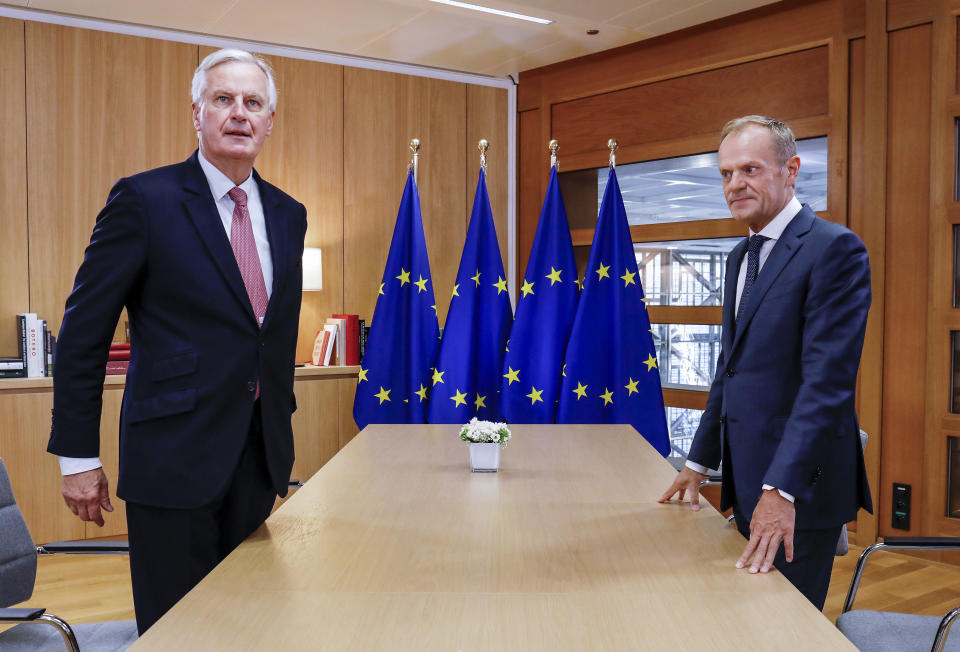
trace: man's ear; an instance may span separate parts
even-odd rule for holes
[[[193,123],[195,131],[200,131],[200,124],[199,113],[201,108],[199,103],[194,102],[191,106],[192,108]]]
[[[795,155],[787,161],[784,167],[791,187],[795,186],[797,180],[801,162],[799,156]]]

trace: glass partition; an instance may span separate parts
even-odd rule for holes
[[[689,324],[651,324],[652,328],[662,386],[666,388],[679,389],[707,390],[712,382],[716,369],[716,363],[720,351],[721,325]]]
[[[728,254],[743,239],[737,238],[711,239],[634,243],[635,254],[647,305],[702,306],[722,306],[724,270]]]

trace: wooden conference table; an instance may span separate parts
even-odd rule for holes
[[[467,445],[458,439],[456,426],[378,426],[367,427],[269,518],[263,525],[135,644],[131,650],[461,650],[853,650],[853,646],[778,573],[752,576],[733,567],[745,540],[711,507],[692,513],[687,505],[655,503],[676,472],[629,426],[514,426],[514,437],[502,452],[500,473],[476,475],[469,470]]]

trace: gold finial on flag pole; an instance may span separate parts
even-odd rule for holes
[[[548,144],[548,146],[551,152],[551,168],[556,168],[559,173],[557,154],[559,147],[557,139],[551,139]]]
[[[487,162],[486,164],[486,152],[489,147],[489,142],[485,139],[481,139],[478,143],[478,148],[480,152],[480,165],[486,175]]]
[[[616,139],[612,138],[608,140],[608,147],[610,151],[609,163],[610,167],[615,168],[616,164],[615,153],[619,147],[618,143]]]
[[[410,142],[409,146],[412,152],[412,157],[410,165],[413,171],[414,177],[414,181],[418,182],[418,161],[419,151],[421,144],[419,138],[413,138]]]

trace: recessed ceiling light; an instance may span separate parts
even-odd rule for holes
[[[533,22],[541,24],[551,24],[555,21],[522,14],[482,6],[453,0],[428,0],[433,2],[457,7],[472,10]]]

